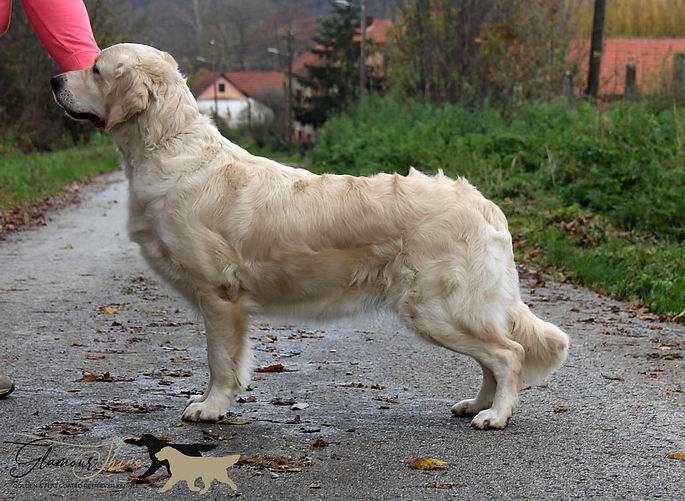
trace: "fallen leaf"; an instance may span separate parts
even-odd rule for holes
[[[251,419],[245,418],[225,418],[220,420],[219,420],[215,423],[219,424],[240,425],[242,425],[249,424],[255,422]]]
[[[201,432],[204,438],[205,438],[218,441],[226,441],[231,440],[237,436],[237,433],[235,432],[224,435],[216,435],[206,430],[202,430]]]
[[[301,472],[303,468],[311,464],[311,459],[307,458],[297,459],[287,455],[275,456],[266,456],[258,455],[248,458],[240,459],[238,462],[239,465],[255,468],[267,468],[273,471],[282,472]]]
[[[466,487],[466,484],[460,483],[439,483],[435,482],[437,483],[426,484],[421,487],[430,488],[445,489]]]
[[[577,307],[573,307],[569,310],[574,312],[578,312],[581,310]]]
[[[102,306],[98,308],[98,311],[105,314],[114,314],[118,313],[118,309],[110,306]]]
[[[274,364],[267,366],[259,368],[257,368],[253,371],[262,373],[265,372],[282,372],[286,370],[285,366],[283,364],[277,363],[279,364]]]
[[[236,399],[237,404],[238,403],[247,403],[256,402],[256,397],[254,396],[250,396],[247,398],[241,398],[243,397]]]
[[[383,396],[379,395],[375,397],[374,396],[374,400],[390,403],[395,404],[397,403],[398,395],[394,396],[395,397]]]
[[[164,408],[164,406],[128,401],[114,400],[108,401],[102,400],[99,405],[102,408],[116,412],[140,414],[145,413],[150,413]]]
[[[625,379],[619,376],[608,376],[602,373],[601,372],[601,376],[604,378],[608,380],[619,381],[625,381]]]
[[[84,371],[82,371],[82,377],[74,381],[79,381],[96,382],[112,382],[113,379],[109,372],[99,373],[95,373]]]
[[[68,435],[79,435],[84,433],[90,430],[90,427],[86,425],[77,423],[60,422],[56,422],[51,425],[46,425],[42,428],[50,431],[50,432],[63,434]]]
[[[408,461],[408,466],[413,469],[424,470],[431,470],[444,469],[447,465],[447,463],[443,461],[428,457],[421,457],[417,458],[414,458]]]
[[[182,421],[176,421],[169,424],[173,427],[184,427],[188,424]]]
[[[292,405],[296,403],[295,399],[282,399],[279,397],[277,397],[273,399],[269,402],[273,405]]]
[[[101,360],[106,358],[106,356],[104,355],[86,355],[86,357],[85,358],[89,360]]]
[[[171,476],[165,473],[161,473],[142,478],[139,478],[139,473],[130,473],[129,476],[129,483],[134,484],[148,484],[153,487],[157,487],[159,482],[166,479]]]
[[[564,407],[557,407],[552,411],[555,413],[561,413],[570,411],[570,408]]]
[[[685,451],[681,452],[677,452],[669,453],[666,457],[670,459],[685,460]]]
[[[310,447],[313,448],[322,448],[328,446],[328,443],[324,440],[322,438],[318,438],[312,443]]]
[[[308,485],[308,488],[313,489],[319,489],[321,488],[321,484],[319,483],[312,483]]]
[[[300,424],[301,421],[300,416],[298,413],[292,420],[286,421],[286,424]]]

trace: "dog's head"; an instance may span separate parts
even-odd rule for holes
[[[148,46],[137,44],[118,44],[104,50],[97,56],[92,66],[83,70],[63,73],[52,78],[50,83],[56,100],[69,116],[78,120],[90,120],[96,125],[111,130],[117,126],[127,122],[164,99],[174,86],[187,90],[184,80],[178,71],[176,62],[169,54]]]
[[[155,454],[156,458],[161,461],[163,460],[167,460],[174,457],[181,455],[182,454],[171,447],[165,447]]]

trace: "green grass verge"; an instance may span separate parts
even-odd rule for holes
[[[117,155],[109,137],[97,135],[88,146],[47,153],[23,154],[15,150],[3,151],[0,157],[0,210],[13,206],[22,206],[56,193],[70,183],[118,169],[119,167]]]
[[[620,104],[600,109],[582,103],[577,110],[568,110],[562,103],[522,105],[512,117],[505,117],[491,108],[474,109],[448,105],[441,106],[376,98],[365,100],[328,121],[312,154],[311,167],[314,171],[366,175],[384,171],[406,173],[411,165],[429,174],[441,167],[449,176],[465,176],[488,197],[499,203],[509,218],[518,259],[536,263],[563,278],[627,300],[637,300],[669,318],[676,318],[685,308],[684,244],[685,236],[685,110],[653,110],[641,105],[625,106]]]

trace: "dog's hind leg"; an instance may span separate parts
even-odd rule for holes
[[[216,421],[226,413],[236,393],[248,386],[250,374],[250,361],[248,340],[246,338],[246,319],[244,309],[240,301],[228,301],[216,295],[202,297],[199,305],[205,321],[207,344],[207,352],[210,376],[209,383],[202,400],[189,402],[182,416],[183,421]]]
[[[463,415],[471,415],[476,414],[471,423],[475,427],[481,429],[502,429],[506,426],[518,401],[518,383],[524,357],[524,350],[522,346],[500,334],[492,324],[480,324],[471,318],[468,322],[449,314],[446,310],[442,298],[422,304],[419,308],[415,308],[409,320],[410,324],[422,337],[456,352],[471,356],[478,361],[483,368],[484,381],[478,396],[474,399],[460,402],[451,408],[453,413]]]
[[[473,399],[466,399],[457,403],[451,408],[451,412],[458,416],[474,416],[484,409],[488,409],[492,406],[497,385],[493,372],[486,366],[479,362],[482,369],[483,379],[478,395]]]

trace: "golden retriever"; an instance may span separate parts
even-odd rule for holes
[[[252,155],[223,137],[198,107],[172,57],[154,48],[136,44],[119,44],[102,51],[91,68],[59,75],[50,80],[56,100],[71,117],[101,122],[113,135],[130,187],[128,232],[151,267],[201,312],[205,323],[210,377],[205,393],[191,398],[183,413],[183,420],[215,421],[225,413],[237,392],[247,387],[251,374],[250,352],[245,332],[248,313],[281,312],[321,316],[353,312],[364,305],[389,304],[419,337],[476,359],[483,369],[483,383],[476,398],[455,403],[451,411],[458,416],[474,416],[472,426],[482,429],[504,429],[518,400],[519,377],[540,379],[562,365],[568,351],[568,336],[557,327],[536,317],[521,300],[508,223],[500,209],[463,178],[453,180],[439,173],[431,178],[411,168],[408,176],[381,174],[370,177],[316,174]]]

